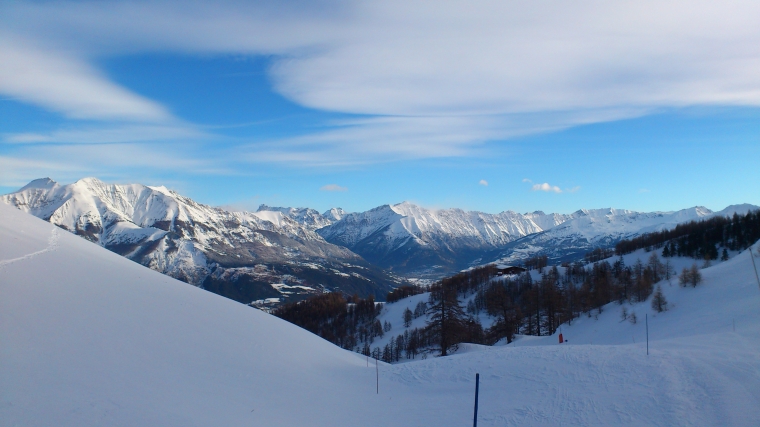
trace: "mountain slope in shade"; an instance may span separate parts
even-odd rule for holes
[[[0,203],[0,243],[0,264],[0,419],[4,425],[80,427],[99,426],[315,426],[452,427],[472,424],[475,373],[480,373],[479,427],[514,426],[706,425],[757,426],[760,422],[760,296],[747,251],[720,265],[703,270],[704,283],[695,288],[665,288],[674,305],[668,312],[654,314],[645,302],[631,307],[642,316],[649,313],[650,353],[646,355],[644,325],[619,321],[614,302],[596,318],[580,318],[563,331],[572,344],[557,345],[557,337],[524,338],[506,347],[463,346],[461,354],[392,366],[379,363],[377,369],[361,356],[344,350],[277,318],[192,287],[138,265]]]
[[[49,179],[35,180],[17,192],[2,196],[1,200],[157,271],[245,303],[268,298],[291,299],[301,294],[319,292],[325,289],[341,290],[352,294],[384,296],[398,281],[345,248],[328,243],[322,237],[280,212],[229,212],[198,203],[163,187],[149,187],[138,184],[122,185],[106,184],[94,178],[87,178],[70,185],[60,185]],[[295,288],[285,288],[271,285],[300,286]]]
[[[394,205],[384,205],[365,212],[347,214],[340,220],[316,231],[328,241],[344,246],[359,254],[372,263],[399,273],[414,276],[426,275],[439,276],[464,268],[498,250],[518,238],[538,232],[566,221],[571,216],[555,214],[548,215],[538,212],[523,215],[510,211],[494,214],[454,209],[431,210],[406,202]]]

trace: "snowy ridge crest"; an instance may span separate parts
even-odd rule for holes
[[[303,268],[258,274],[255,265],[311,265],[322,271],[318,277],[327,284],[337,277],[351,276],[343,270],[348,265],[367,264],[359,256],[345,248],[328,243],[312,230],[323,216],[311,209],[280,208],[253,212],[230,212],[196,202],[162,186],[152,187],[139,184],[107,184],[95,178],[85,178],[68,185],[59,185],[48,178],[33,181],[15,193],[0,196],[0,200],[160,272],[198,286],[210,286],[207,281],[214,270],[222,268],[250,268],[251,281],[265,286],[267,281],[282,282],[284,274],[299,283],[298,275],[304,272]],[[363,293],[386,292],[378,290],[389,288],[390,278],[375,270],[380,285],[361,275]],[[310,218],[314,220],[311,227],[300,222]],[[348,292],[354,284],[343,280]],[[226,285],[216,283],[217,288],[224,289]],[[245,300],[246,296],[240,295],[236,299]],[[330,263],[330,269],[321,267]]]

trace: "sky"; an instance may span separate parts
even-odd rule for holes
[[[255,209],[260,204],[363,211],[384,204],[408,201],[432,208],[456,207],[493,213],[509,210],[569,213],[581,208],[613,207],[643,211],[669,211],[700,205],[717,211],[731,204],[760,202],[760,3],[756,1],[513,1],[215,1],[8,1],[0,2],[0,193],[13,192],[34,178],[47,177],[66,184],[91,175],[107,182],[164,185],[203,203],[235,209]]]

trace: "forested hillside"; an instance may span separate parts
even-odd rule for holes
[[[668,258],[663,260],[656,252],[641,252],[627,262],[622,256],[612,262],[604,260],[588,264],[584,262],[548,267],[539,259],[529,263],[531,269],[521,274],[502,276],[493,264],[463,272],[435,283],[428,287],[406,286],[388,293],[386,304],[376,302],[372,299],[348,298],[336,293],[322,295],[303,302],[286,305],[275,311],[275,315],[303,327],[341,347],[366,354],[387,362],[396,362],[434,354],[447,355],[463,343],[492,345],[500,342],[509,343],[518,335],[544,336],[553,334],[563,324],[570,324],[580,316],[598,316],[611,301],[619,304],[645,302],[654,292],[658,312],[667,310],[667,302],[656,286],[661,281],[680,277],[682,284],[696,286],[699,282],[699,267],[694,263],[682,258],[676,264]],[[621,313],[622,320],[637,323],[636,314]],[[674,266],[686,267],[678,274]]]
[[[709,219],[681,224],[672,229],[658,232],[648,233],[638,237],[621,241],[615,247],[616,254],[621,255],[629,253],[641,248],[654,249],[662,249],[663,257],[676,256],[685,256],[700,259],[714,260],[719,258],[719,247],[723,249],[721,256],[727,257],[727,250],[737,251],[745,249],[760,238],[760,210],[755,210],[742,215],[736,213],[731,217],[716,216]]]

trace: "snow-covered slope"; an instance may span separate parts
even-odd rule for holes
[[[373,267],[348,249],[328,243],[316,233],[280,212],[229,212],[198,203],[163,187],[150,187],[137,184],[123,185],[106,184],[94,178],[86,178],[69,185],[60,185],[49,179],[36,180],[16,192],[0,197],[3,201],[160,272],[246,303],[263,298],[283,298],[294,295],[280,293],[272,284],[306,285],[315,289],[341,289],[351,293],[384,295],[396,282],[382,271]]]
[[[0,391],[0,424],[11,426],[107,426],[334,425],[345,417],[342,411],[325,411],[326,407],[340,408],[348,395],[367,389],[364,395],[374,398],[374,370],[366,369],[364,359],[340,349],[303,330],[260,311],[192,287],[141,266],[6,205],[0,203]]]
[[[517,340],[514,345],[476,350],[448,357],[390,366],[379,363],[379,391],[376,395],[376,368],[362,357],[343,350],[274,317],[186,285],[138,265],[0,203],[0,422],[4,425],[81,427],[153,425],[180,426],[258,425],[275,426],[460,426],[472,423],[475,372],[480,373],[479,426],[660,426],[683,425],[758,426],[760,420],[760,296],[747,251],[703,272],[705,282],[694,289],[674,287],[665,290],[674,307],[650,319],[650,355],[645,355],[644,324],[617,323],[614,310],[606,310],[598,319],[584,319],[563,330],[571,344],[558,346],[555,337]]]
[[[509,264],[517,264],[522,260],[538,254],[547,255],[552,262],[578,260],[593,249],[613,247],[616,243],[623,239],[635,237],[645,233],[670,229],[681,223],[708,218],[715,215],[730,216],[734,213],[746,214],[750,210],[760,209],[757,205],[731,205],[720,212],[714,212],[704,207],[695,207],[674,212],[658,212],[646,213],[617,209],[609,209],[580,210],[572,214],[571,218],[548,230],[516,240],[506,245],[495,262]]]

